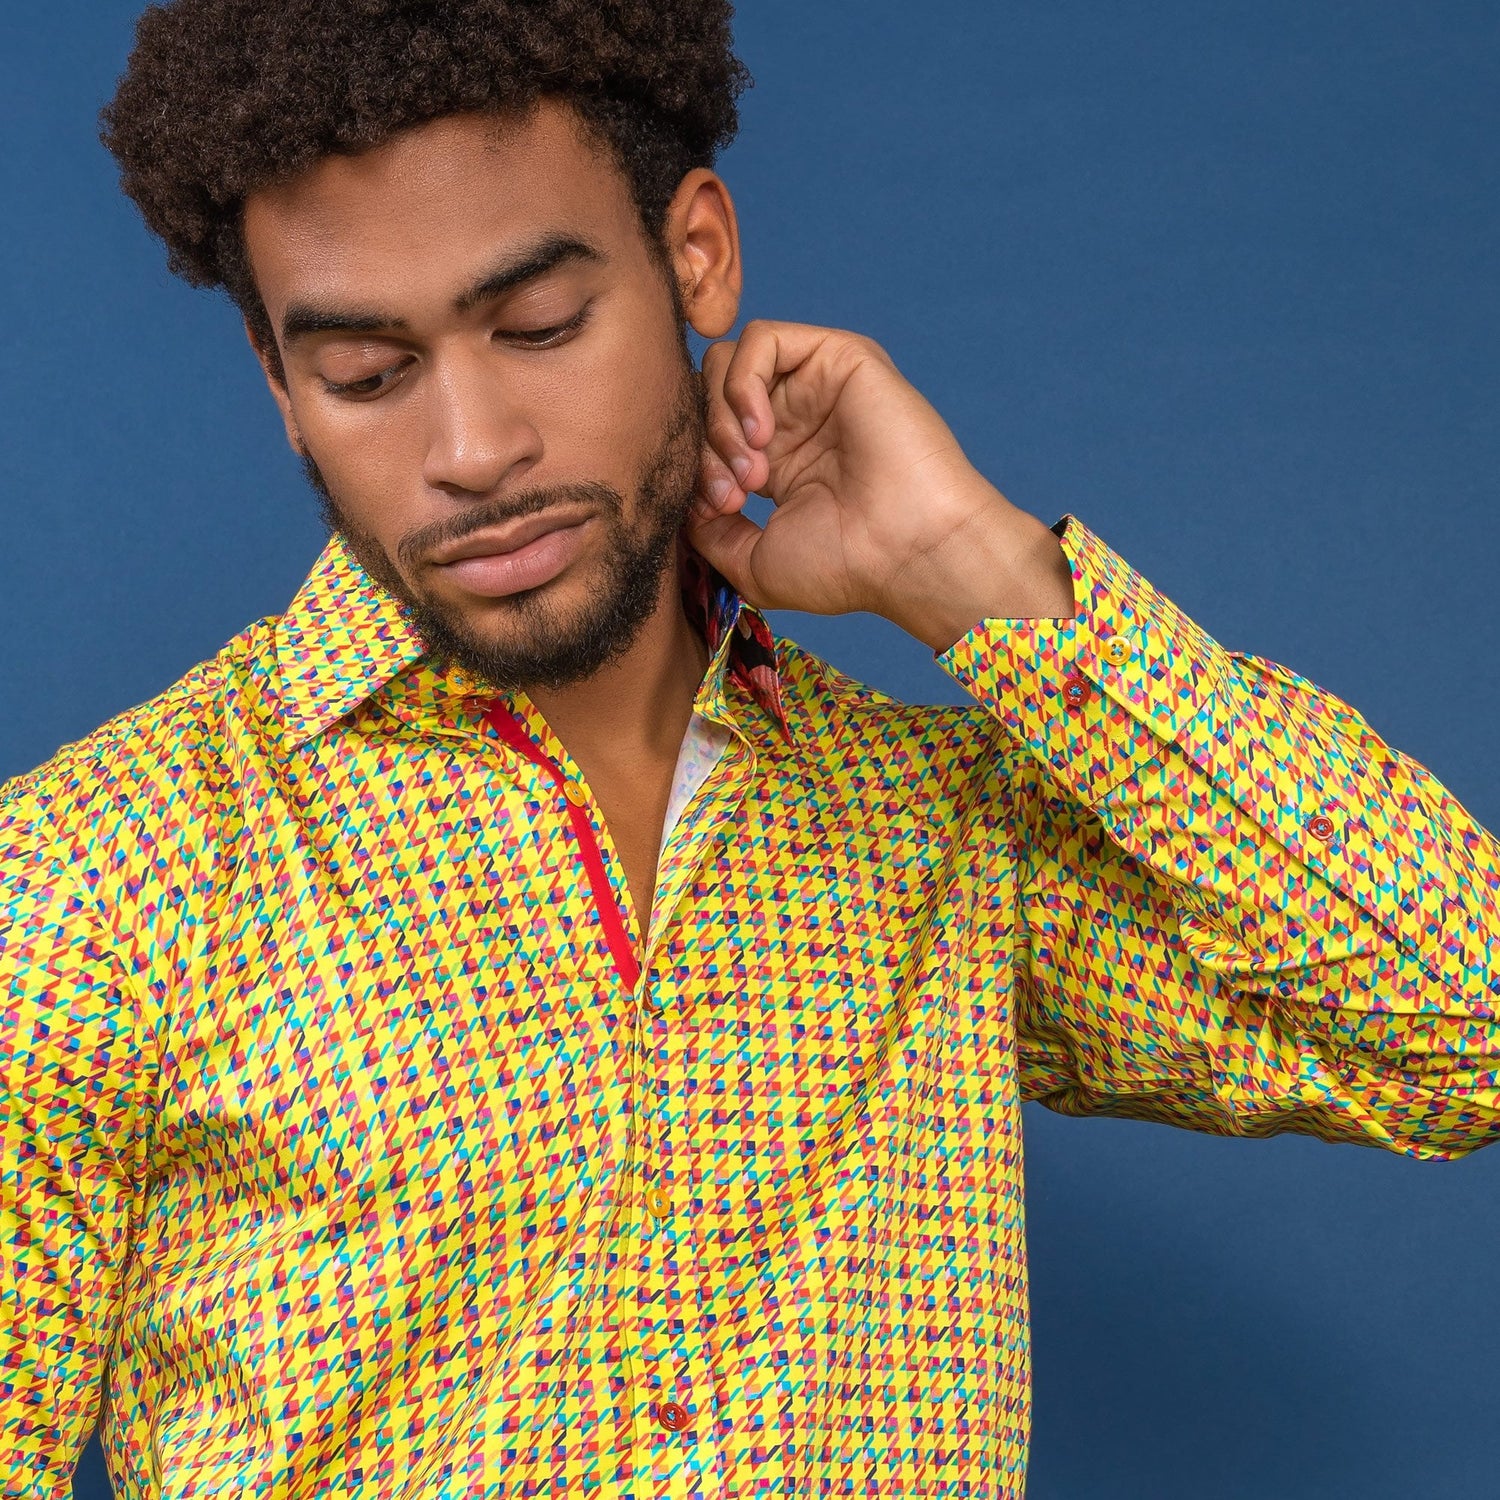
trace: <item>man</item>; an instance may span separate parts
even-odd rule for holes
[[[1021,1495],[1029,1408],[1019,1101],[1245,1134],[1290,1129],[1441,1157],[1483,1145],[1496,1130],[1496,847],[1431,776],[1384,745],[1350,708],[1272,663],[1226,653],[1074,517],[1049,529],[1002,498],[876,346],[845,332],[757,323],[691,369],[683,325],[719,340],[736,325],[742,265],[732,199],[712,168],[742,86],[723,5],[448,0],[182,0],[147,14],[105,128],[129,191],[188,279],[229,288],[335,536],[283,618],[253,626],[169,691],[5,788],[0,805],[0,969],[6,998],[3,1204],[15,1278],[4,1304],[0,1471],[14,1492],[59,1496],[95,1419],[126,1495]],[[764,608],[879,612],[922,640],[974,698],[967,710],[896,705],[769,634]],[[776,502],[764,530],[742,514],[749,492]]]

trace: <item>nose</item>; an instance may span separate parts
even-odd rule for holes
[[[543,456],[540,433],[514,392],[507,390],[493,367],[479,355],[456,353],[434,364],[428,383],[428,439],[423,472],[427,485],[461,499],[487,497],[513,482]]]

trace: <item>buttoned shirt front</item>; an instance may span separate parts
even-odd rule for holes
[[[1030,1405],[1019,1104],[1142,1117],[1246,1136],[1287,1129],[1444,1157],[1482,1145],[1497,1129],[1497,846],[1440,784],[1336,698],[1271,662],[1224,650],[1073,517],[1057,527],[1074,573],[1075,620],[986,621],[938,658],[972,698],[968,707],[909,707],[862,686],[784,640],[702,569],[693,587],[714,659],[698,694],[650,913],[637,912],[586,780],[523,694],[497,700],[438,659],[334,540],[285,617],[256,624],[178,684],[0,791],[0,1053],[5,1065],[0,1167],[0,1477],[7,1492],[59,1500],[96,1418],[121,1500],[207,1497],[762,1497],[1022,1495]]]

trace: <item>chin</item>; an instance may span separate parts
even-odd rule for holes
[[[576,579],[563,577],[532,589],[496,598],[464,601],[463,605],[441,606],[441,612],[452,630],[483,647],[508,651],[579,632],[603,593],[602,580],[595,578]]]

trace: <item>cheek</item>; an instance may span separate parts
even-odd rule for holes
[[[411,514],[421,506],[424,435],[422,417],[414,402],[403,410],[388,409],[375,418],[375,408],[352,407],[348,418],[315,402],[298,412],[298,422],[305,447],[318,467],[339,508],[353,525],[378,541],[389,551],[420,518]]]
[[[676,330],[668,324],[665,338],[655,325],[645,332],[640,323],[625,321],[591,341],[586,356],[553,388],[543,430],[546,447],[554,462],[547,465],[606,480],[629,493],[646,458],[656,450],[667,422],[674,410],[682,377],[682,355],[670,336]]]

